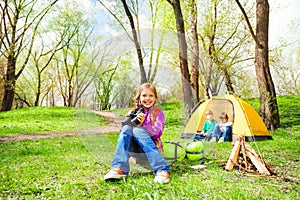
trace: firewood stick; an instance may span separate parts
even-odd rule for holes
[[[257,145],[255,141],[254,143],[255,145],[258,153],[258,157],[259,156],[262,163],[265,164],[266,164],[265,161],[264,161],[261,153],[260,150]]]
[[[266,175],[270,175],[270,173],[267,169],[263,162],[261,162],[261,160],[256,153],[251,147],[248,143],[245,142],[245,146],[246,154],[250,159],[251,161],[259,172],[260,173]]]
[[[237,163],[238,156],[240,151],[240,141],[235,141],[234,146],[233,148],[230,156],[225,167],[226,170],[228,171],[232,171],[233,168],[235,163]]]
[[[244,140],[241,146],[244,160],[245,164],[245,168],[248,169],[248,163],[246,158],[245,147],[245,143],[244,145],[245,141]]]

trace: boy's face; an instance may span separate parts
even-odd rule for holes
[[[207,115],[206,113],[206,118],[210,121],[211,121],[213,117],[212,114],[208,113]]]

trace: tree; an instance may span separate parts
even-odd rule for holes
[[[118,63],[117,65],[113,67],[108,67],[110,68],[106,70],[98,77],[97,78],[95,82],[96,95],[97,101],[98,102],[100,103],[100,110],[110,110],[111,106],[111,98],[113,86],[114,77],[116,73],[118,67]]]
[[[166,13],[166,9],[167,5],[166,4],[156,0],[149,0],[148,3],[150,8],[151,16],[151,35],[150,50],[149,67],[147,75],[147,81],[153,83],[154,81],[159,67],[160,59],[161,54],[162,56],[163,50],[163,44],[166,37],[166,31],[163,29],[157,29],[157,24],[161,23],[160,22],[164,23],[169,24],[170,18],[169,20]],[[155,33],[159,36],[158,41],[157,45],[155,41],[156,38]],[[156,44],[156,49],[155,47]],[[155,57],[156,54],[156,59]]]
[[[109,4],[104,0],[97,0],[110,14],[116,21],[125,34],[134,45],[137,55],[140,74],[140,83],[150,82],[154,82],[156,74],[158,70],[160,56],[162,52],[162,47],[165,35],[164,31],[156,29],[156,25],[158,20],[158,13],[160,13],[160,9],[164,9],[165,5],[160,1],[154,0],[142,1],[138,0],[134,1],[130,1],[122,0],[120,5],[119,1],[114,2],[114,4]],[[147,13],[150,13],[150,17],[148,14],[142,15],[149,20],[149,23],[151,23],[150,28],[142,29],[140,25],[140,10],[147,9]],[[161,18],[167,21],[166,17],[163,12]],[[155,40],[158,40],[158,45],[154,47]],[[149,65],[145,64],[145,60],[149,61]],[[125,14],[127,18],[123,18]]]
[[[169,2],[173,9],[176,22],[176,27],[178,40],[179,50],[179,63],[181,75],[181,79],[183,88],[184,101],[185,109],[185,113],[186,117],[189,115],[196,104],[196,98],[193,94],[192,90],[190,77],[191,77],[188,66],[187,47],[186,36],[185,34],[184,21],[181,8],[180,1],[181,0],[166,0]]]
[[[91,85],[96,82],[98,78],[103,76],[103,70],[105,67],[104,61],[107,55],[106,48],[103,44],[99,44],[98,41],[101,41],[102,37],[97,37],[93,39],[90,40],[93,42],[88,42],[86,46],[85,47],[86,49],[80,60],[81,65],[75,77],[74,90],[73,107],[81,107],[83,106],[79,105],[79,101],[82,104],[82,99],[83,95],[88,96],[87,92],[88,92],[90,88],[91,90],[96,89]],[[91,95],[94,92],[90,92]]]
[[[289,37],[286,37],[286,35],[279,39],[280,42],[278,46],[270,51],[270,64],[272,67],[274,75],[273,76],[276,80],[276,89],[279,94],[284,95],[293,95],[300,94],[300,38],[299,34],[300,28],[300,20],[293,20],[289,25],[286,31],[289,33]]]
[[[144,67],[142,54],[140,41],[139,40],[137,36],[137,32],[136,30],[134,21],[132,15],[126,2],[126,0],[121,0],[125,11],[126,15],[127,16],[130,23],[132,33],[133,41],[135,45],[138,57],[139,64],[139,68],[141,73],[141,79],[140,83],[142,84],[148,82],[146,75],[145,69]]]
[[[237,93],[234,89],[240,87],[240,84],[234,84],[237,82],[243,82],[240,78],[244,73],[243,69],[249,60],[254,59],[250,52],[251,45],[249,37],[249,32],[245,31],[242,22],[242,15],[232,10],[227,9],[234,5],[234,1],[228,0],[230,1],[211,1],[197,4],[206,12],[199,12],[199,28],[198,32],[200,52],[199,61],[199,81],[203,88],[203,94],[205,98],[209,98],[212,96],[217,95],[224,90],[228,93],[233,94]]]
[[[85,80],[82,80],[81,85],[79,82],[79,75],[84,79],[93,73],[93,74],[90,78],[97,75],[96,71],[90,70],[91,65],[86,63],[85,62],[86,66],[82,65],[83,59],[86,53],[86,48],[89,42],[93,29],[91,23],[88,19],[84,19],[84,14],[82,10],[78,9],[76,5],[66,3],[59,14],[55,19],[53,23],[53,29],[60,38],[57,40],[62,40],[65,45],[63,47],[60,53],[55,55],[55,58],[60,62],[57,62],[58,84],[59,90],[64,102],[64,106],[75,107],[78,100],[86,89],[88,87],[82,85]],[[89,78],[86,84],[90,85],[93,82]]]
[[[244,16],[252,37],[255,42],[255,67],[260,96],[260,113],[263,120],[266,125],[269,129],[274,130],[280,127],[280,121],[277,102],[275,89],[270,70],[269,65],[269,54],[268,39],[269,17],[269,5],[268,0],[256,0],[256,34],[254,32],[246,12],[245,11],[239,0],[235,0],[241,10]]]
[[[2,111],[11,110],[14,98],[15,88],[16,82],[26,66],[31,52],[38,28],[43,19],[53,6],[58,0],[53,0],[48,4],[41,9],[40,6],[38,9],[38,0],[31,1],[25,0],[12,1],[4,0],[0,5],[2,19],[1,20],[1,38],[0,45],[1,43],[0,55],[5,57],[7,63],[5,76],[4,91],[4,96],[2,102]],[[23,63],[19,63],[20,65],[19,69],[17,69],[18,57],[19,59],[20,55],[22,55],[24,59]],[[29,48],[24,48],[27,46]]]
[[[199,102],[199,44],[198,37],[197,24],[198,20],[197,19],[198,17],[196,0],[190,0],[189,3],[190,12],[191,20],[190,26],[192,37],[192,56],[191,75],[191,83],[193,95],[196,99],[196,102]]]
[[[60,44],[62,43],[62,40],[60,40],[56,43],[58,44],[54,44],[53,48],[46,50],[45,49],[46,44],[45,46],[43,39],[41,37],[41,50],[40,52],[36,51],[32,52],[33,61],[33,65],[34,65],[36,70],[37,80],[36,97],[34,102],[34,106],[40,106],[42,101],[41,102],[42,89],[42,85],[43,81],[42,76],[47,68],[49,67],[51,62],[55,55],[57,51],[61,50],[63,48],[64,44]],[[48,91],[48,88],[46,88],[46,91]],[[43,94],[46,95],[47,93]],[[45,58],[44,60],[42,59]]]

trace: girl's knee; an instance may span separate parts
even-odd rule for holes
[[[132,127],[128,125],[124,125],[121,129],[121,132],[130,133],[131,133],[133,128]]]
[[[148,137],[150,138],[149,134],[144,128],[140,127],[136,127],[134,128],[133,129],[133,134],[135,137],[142,138],[148,138]]]

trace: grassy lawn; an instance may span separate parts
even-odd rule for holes
[[[253,174],[246,174],[236,170],[229,172],[224,171],[221,163],[227,160],[231,152],[231,143],[205,143],[206,168],[196,170],[188,167],[199,163],[185,160],[181,162],[175,162],[171,164],[171,180],[169,184],[162,185],[153,183],[153,172],[138,165],[131,165],[131,173],[127,180],[113,183],[107,183],[103,181],[103,177],[110,167],[110,163],[114,152],[118,133],[61,137],[31,141],[23,141],[0,143],[0,199],[143,199],[300,199],[300,189],[299,185],[300,175],[300,125],[299,106],[300,96],[278,97],[282,127],[271,134],[274,140],[262,141],[250,144],[255,150],[259,149],[266,162],[272,165],[277,172],[290,179],[290,182],[274,177],[263,177]],[[49,116],[44,118],[27,110],[27,114],[22,117],[15,111],[0,113],[1,125],[6,124],[2,121],[8,119],[3,115],[10,116],[18,123],[27,116],[30,123],[22,128],[27,133],[38,133],[34,127],[39,119],[41,125],[39,132],[47,132],[49,128],[48,121],[50,117],[55,125],[59,131],[77,129],[80,116],[86,116],[88,120],[83,117],[80,127],[103,125],[104,121],[88,113],[82,114],[78,110],[74,125],[74,111],[61,108],[58,112],[54,107],[53,110],[46,110]],[[179,135],[183,122],[182,103],[168,103],[161,105],[166,114],[166,128],[162,140],[171,141]],[[8,135],[4,131],[0,132],[0,136],[19,134],[20,129],[14,128]],[[250,103],[257,108],[259,102],[255,99],[249,99]],[[60,112],[68,112],[64,117],[60,116],[55,119]],[[64,120],[68,125],[64,127],[58,125]],[[91,119],[96,119],[92,125]],[[45,130],[42,126],[45,120]],[[15,126],[12,122],[10,127]]]
[[[68,108],[64,107],[31,107],[5,112],[0,112],[0,136],[9,136],[23,134],[34,134],[38,133],[41,134],[49,132],[60,132],[76,130],[84,130],[93,128],[98,127],[106,123],[103,117],[101,117],[89,111],[81,109]]]

